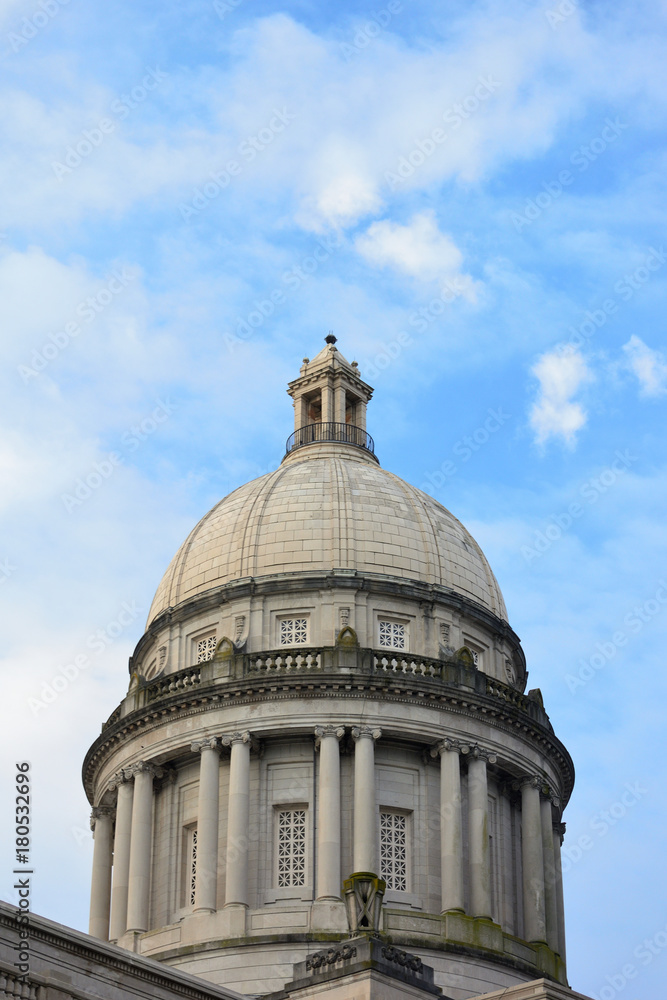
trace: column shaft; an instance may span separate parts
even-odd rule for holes
[[[488,827],[488,796],[486,759],[480,758],[470,758],[468,772],[469,861],[470,877],[470,900],[471,916],[491,918],[490,869],[490,857]]]
[[[546,941],[548,945],[554,952],[558,952],[559,946],[557,896],[554,852],[552,807],[549,798],[543,797],[541,801],[541,820],[544,867]]]
[[[355,872],[378,872],[378,864],[376,843],[377,837],[377,811],[375,785],[374,760],[374,732],[379,737],[379,730],[374,731],[361,729],[352,731],[355,739],[354,778],[354,833],[353,866]]]
[[[556,878],[556,896],[558,919],[558,935],[559,945],[557,949],[562,960],[566,963],[566,947],[562,872],[561,861],[561,827],[558,823],[553,829],[554,866]]]
[[[106,809],[94,812],[94,846],[89,928],[89,934],[104,941],[109,940],[112,860],[112,813]]]
[[[523,876],[524,930],[525,939],[532,942],[546,942],[546,929],[544,899],[544,866],[539,786],[535,783],[526,782],[521,786],[522,800],[522,854]]]
[[[215,744],[201,746],[200,776],[198,806],[197,837],[197,852],[195,886],[195,911],[215,911],[217,891],[218,840],[219,786],[219,752]]]
[[[127,914],[127,931],[143,932],[148,929],[149,894],[152,841],[153,783],[154,771],[150,768],[136,771],[132,821]]]
[[[228,815],[228,829],[226,859],[226,891],[225,906],[236,904],[248,906],[248,858],[249,840],[248,836],[249,814],[250,734],[239,734],[231,739]]]
[[[127,913],[130,853],[131,830],[134,786],[133,781],[124,781],[118,785],[113,860],[111,911],[109,934],[110,940],[115,941],[124,934],[127,926]]]
[[[462,851],[462,826],[460,760],[458,750],[443,749],[440,754],[441,760],[441,800],[440,804],[441,846],[442,913],[449,910],[464,910]]]
[[[335,398],[335,421],[341,423],[345,423],[346,419],[346,394],[344,386],[340,385],[336,385],[334,390]]]
[[[317,732],[320,737],[319,782],[318,791],[318,841],[316,895],[316,899],[341,899],[341,834],[340,769],[339,738],[343,731],[328,727]]]
[[[330,422],[334,420],[334,394],[332,386],[328,383],[324,383],[321,390],[322,422]]]

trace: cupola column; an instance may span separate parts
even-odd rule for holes
[[[544,895],[544,863],[540,798],[541,779],[537,777],[524,779],[521,784],[522,806],[522,854],[523,876],[524,938],[530,942],[546,942],[546,933]]]
[[[334,391],[334,398],[335,402],[334,407],[335,412],[334,419],[336,422],[345,424],[346,420],[346,395],[345,386],[340,383],[336,383]]]
[[[218,849],[219,775],[219,742],[216,737],[193,742],[192,751],[200,753],[200,768],[197,831],[197,863],[195,881],[195,902],[194,911],[214,912],[216,908],[217,885]]]
[[[470,907],[472,916],[491,919],[490,864],[490,850],[488,828],[488,795],[487,762],[494,763],[497,757],[477,747],[470,751],[468,770],[468,828],[470,885]]]
[[[333,726],[317,726],[315,730],[316,740],[320,750],[318,796],[318,825],[316,899],[341,899],[341,809],[340,786],[340,761],[339,742],[344,734],[344,728]]]
[[[222,737],[222,745],[231,748],[229,784],[227,848],[226,852],[226,887],[225,906],[236,905],[248,906],[249,791],[251,734],[245,731]]]
[[[446,740],[431,750],[432,757],[439,753],[440,759],[440,807],[442,912],[451,911],[464,911],[463,865],[462,850],[462,817],[460,761],[460,744],[453,740]]]
[[[354,794],[353,805],[354,813],[353,834],[354,838],[353,857],[354,872],[377,872],[378,863],[376,842],[377,836],[377,814],[374,759],[374,742],[382,736],[380,728],[357,727],[352,729],[352,736],[355,742],[354,771]]]
[[[327,380],[322,383],[321,394],[321,415],[322,422],[329,422],[334,420],[334,391],[331,383]]]
[[[153,797],[153,780],[161,771],[150,763],[140,762],[131,767],[134,778],[134,798],[132,812],[127,917],[127,931],[145,932],[148,928],[149,894],[152,845]]]
[[[544,866],[546,942],[554,952],[558,952],[559,948],[557,895],[554,850],[552,805],[549,797],[545,796],[541,799],[541,820]]]
[[[99,806],[92,809],[91,824],[94,831],[94,847],[89,926],[89,934],[106,942],[109,937],[112,859],[112,833],[113,811],[109,806]]]
[[[553,830],[554,860],[554,865],[556,885],[556,897],[558,917],[558,935],[559,941],[558,952],[563,962],[566,962],[566,948],[565,931],[563,887],[561,857],[561,845],[565,830],[565,824],[560,822],[554,825]]]
[[[111,787],[117,787],[117,795],[112,878],[111,912],[109,934],[110,940],[116,941],[124,934],[127,926],[127,914],[131,831],[133,804],[134,783],[130,775],[121,772],[114,777]]]

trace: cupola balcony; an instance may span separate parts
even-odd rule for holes
[[[352,445],[365,450],[375,457],[373,438],[363,429],[352,424],[328,421],[305,424],[293,432],[287,440],[286,445],[286,455],[299,448],[315,443],[334,442]]]

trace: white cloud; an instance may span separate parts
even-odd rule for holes
[[[463,255],[449,235],[440,231],[433,211],[425,211],[414,216],[406,226],[386,220],[373,223],[364,234],[356,238],[355,248],[368,262],[379,267],[389,266],[399,272],[423,281],[456,281],[458,292],[470,301],[474,301],[476,297],[476,284],[470,275],[462,272]]]
[[[667,394],[667,360],[661,352],[648,347],[640,337],[632,335],[629,341],[622,346],[627,358],[627,368],[638,378],[640,385],[640,395],[645,397],[654,398]]]
[[[560,352],[554,351],[541,356],[531,370],[539,382],[539,393],[530,413],[530,423],[536,435],[537,443],[544,444],[550,437],[561,438],[570,447],[574,446],[577,432],[586,424],[587,414],[580,403],[573,401],[573,397],[593,377],[583,356],[576,351]]]

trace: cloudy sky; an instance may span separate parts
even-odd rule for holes
[[[3,696],[2,832],[8,844],[13,760],[31,760],[34,780],[34,910],[68,925],[86,927],[91,843],[79,769],[86,749],[127,688],[127,663],[161,575],[189,528],[221,495],[277,466],[293,421],[285,384],[330,329],[376,390],[368,418],[382,464],[434,495],[468,525],[487,552],[528,657],[531,687],[540,687],[556,730],[574,756],[578,782],[566,815],[566,896],[571,984],[599,999],[655,1000],[667,979],[664,843],[667,809],[664,793],[667,443],[664,432],[667,374],[665,201],[666,0],[583,2],[367,0],[172,0],[84,4],[77,0],[1,0],[0,391],[0,595]],[[4,849],[0,896],[12,899],[11,854]]]

